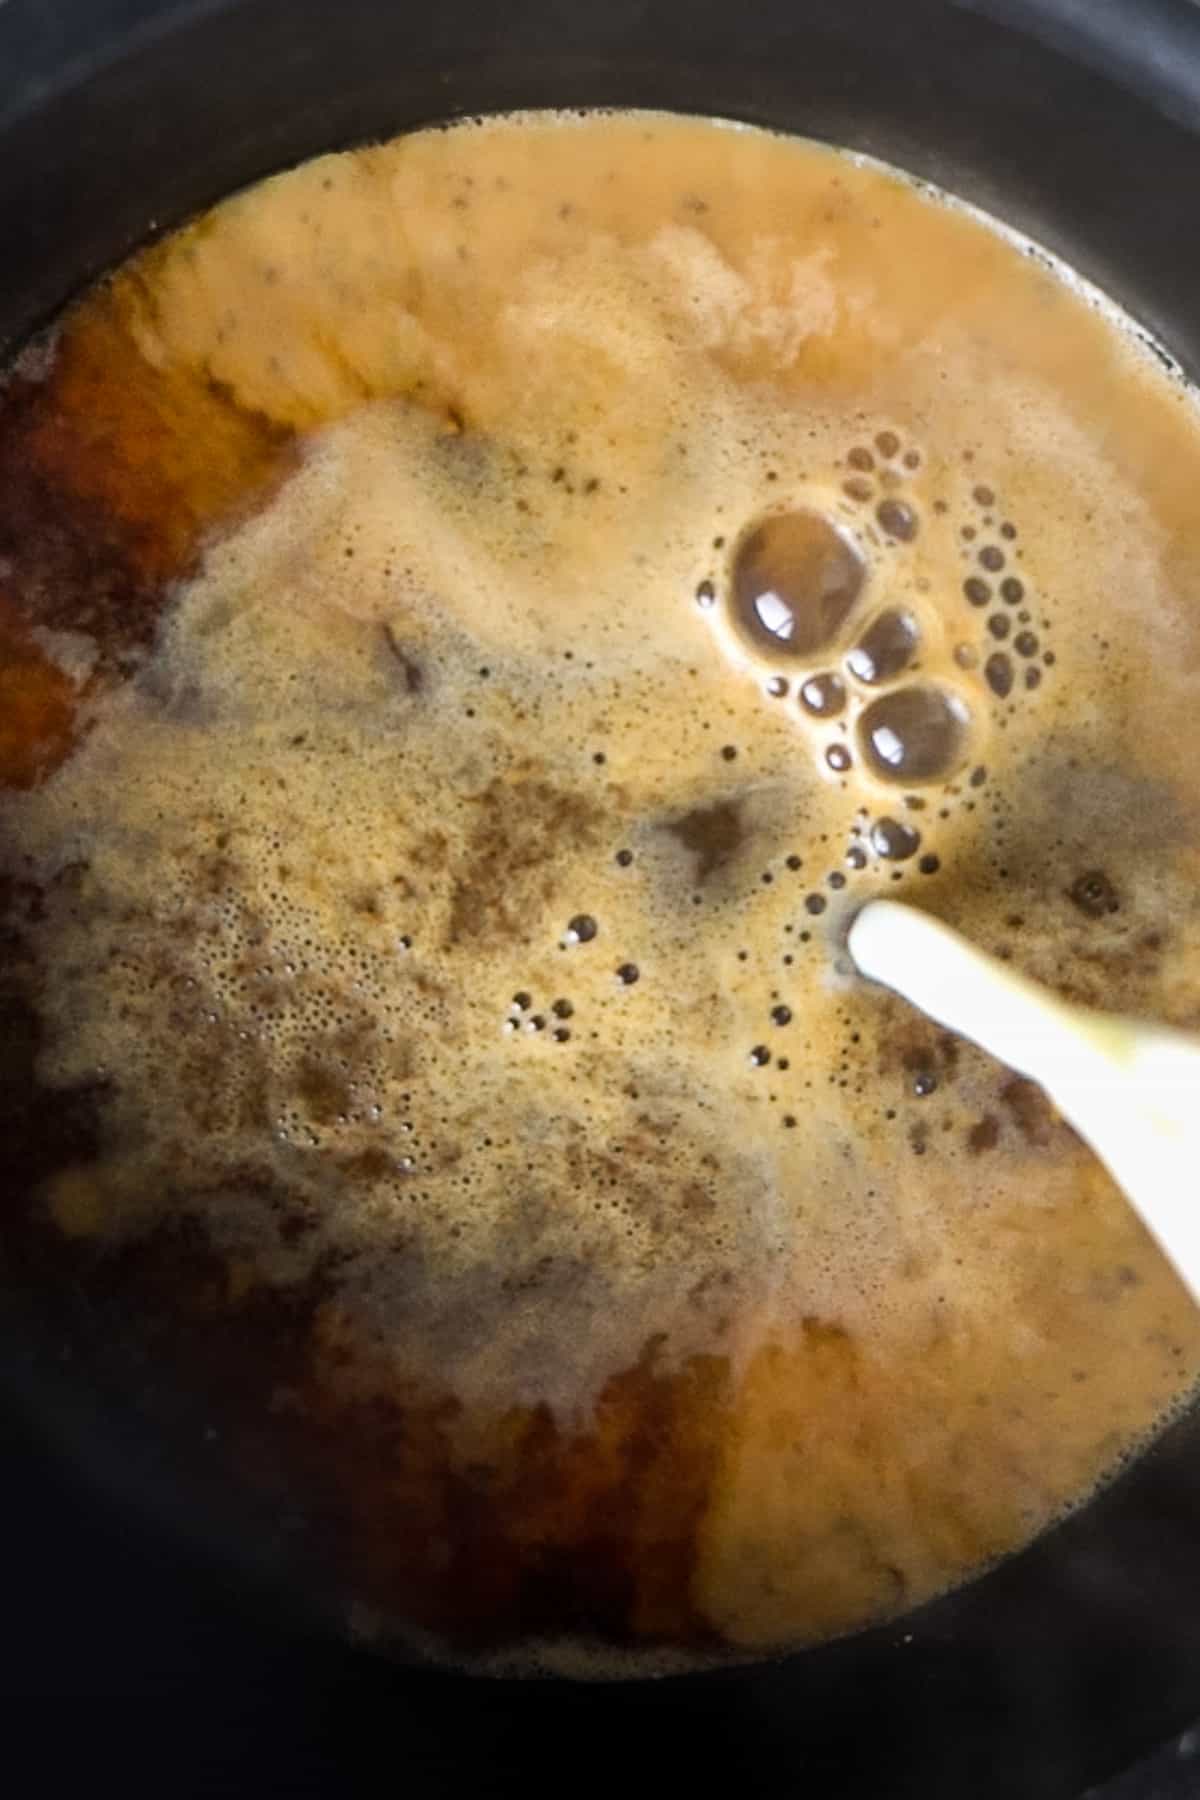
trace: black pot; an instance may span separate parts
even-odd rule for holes
[[[396,0],[10,0],[0,10],[0,348],[13,346],[85,282],[146,238],[246,182],[313,153],[456,114],[535,106],[623,104],[727,115],[799,131],[877,154],[968,197],[1054,250],[1124,304],[1193,374],[1200,376],[1200,10],[1192,0],[798,0],[611,0],[589,9],[566,0],[444,0],[427,10]],[[1188,1722],[1200,1703],[1200,1416],[1186,1417],[1090,1507],[972,1586],[893,1625],[756,1670],[608,1688],[473,1682],[385,1663],[331,1643],[247,1572],[226,1544],[182,1545],[145,1521],[163,1516],[171,1481],[152,1450],[122,1435],[121,1413],[96,1414],[55,1354],[15,1312],[7,1321],[10,1460],[24,1504],[7,1536],[7,1586],[28,1639],[14,1648],[12,1681],[55,1694],[128,1694],[107,1653],[124,1655],[137,1691],[188,1699],[182,1721],[213,1745],[212,1721],[257,1704],[269,1756],[253,1785],[291,1793],[317,1768],[335,1772],[339,1789],[384,1755],[389,1775],[452,1792],[563,1785],[583,1764],[596,1779],[734,1782],[742,1793],[812,1781],[840,1794],[1067,1798]],[[180,1742],[164,1781],[198,1792],[197,1750]],[[362,1695],[387,1707],[364,1724]]]

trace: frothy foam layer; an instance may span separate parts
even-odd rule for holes
[[[68,1240],[126,1245],[189,1218],[228,1270],[230,1313],[256,1288],[318,1294],[301,1391],[305,1408],[389,1405],[409,1421],[404,1480],[356,1531],[413,1537],[422,1575],[355,1571],[358,1599],[449,1642],[476,1517],[427,1496],[464,1481],[501,1528],[514,1577],[469,1648],[572,1632],[571,1609],[530,1614],[529,1570],[613,1541],[633,1597],[599,1637],[697,1656],[745,1653],[840,1631],[918,1601],[1014,1546],[1090,1488],[1192,1384],[1200,1353],[1193,1312],[1100,1169],[1030,1087],[853,978],[840,948],[849,911],[873,893],[912,894],[1067,992],[1188,1025],[1200,1020],[1199,804],[1188,744],[1200,665],[1200,566],[1188,514],[1200,453],[1192,401],[1102,312],[981,222],[881,170],[808,145],[697,123],[623,117],[483,123],[315,163],[239,197],[150,254],[106,296],[165,396],[200,376],[237,410],[302,435],[298,461],[269,502],[213,543],[127,678],[92,694],[86,741],[49,781],[5,805],[5,832],[37,886],[43,1083],[103,1092],[99,1155],[57,1171],[39,1199]]]

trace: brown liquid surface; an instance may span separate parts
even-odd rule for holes
[[[903,1611],[1015,1548],[1088,1493],[1190,1392],[1200,1371],[1200,1327],[1187,1299],[1097,1163],[1033,1088],[852,975],[840,947],[848,913],[874,892],[913,897],[1075,999],[1199,1025],[1200,422],[1193,401],[1098,300],[987,224],[874,165],[748,130],[635,115],[485,122],[316,162],[229,201],[88,295],[0,394],[0,757],[7,1045],[0,1081],[16,1177],[2,1238],[5,1275],[46,1300],[82,1292],[217,1424],[223,1478],[299,1509],[300,1560],[329,1576],[358,1623],[462,1659],[614,1672],[769,1651]],[[117,1354],[76,1318],[83,1356]]]

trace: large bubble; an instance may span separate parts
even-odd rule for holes
[[[732,586],[733,619],[740,633],[756,650],[799,659],[825,651],[836,642],[863,587],[866,570],[862,559],[851,543],[818,512],[798,511],[765,519],[744,537],[735,556]]]
[[[969,713],[957,695],[932,684],[912,684],[880,697],[864,710],[857,725],[865,762],[877,776],[890,782],[908,785],[932,782],[948,778],[963,762],[969,743]]]

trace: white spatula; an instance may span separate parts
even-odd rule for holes
[[[891,988],[950,1029],[970,1039],[1041,1086],[1064,1117],[1101,1158],[1200,1304],[1200,1041],[1179,1032],[1071,1005],[976,947],[946,925],[906,905],[882,900],[867,903],[851,925],[847,944],[862,974]]]

